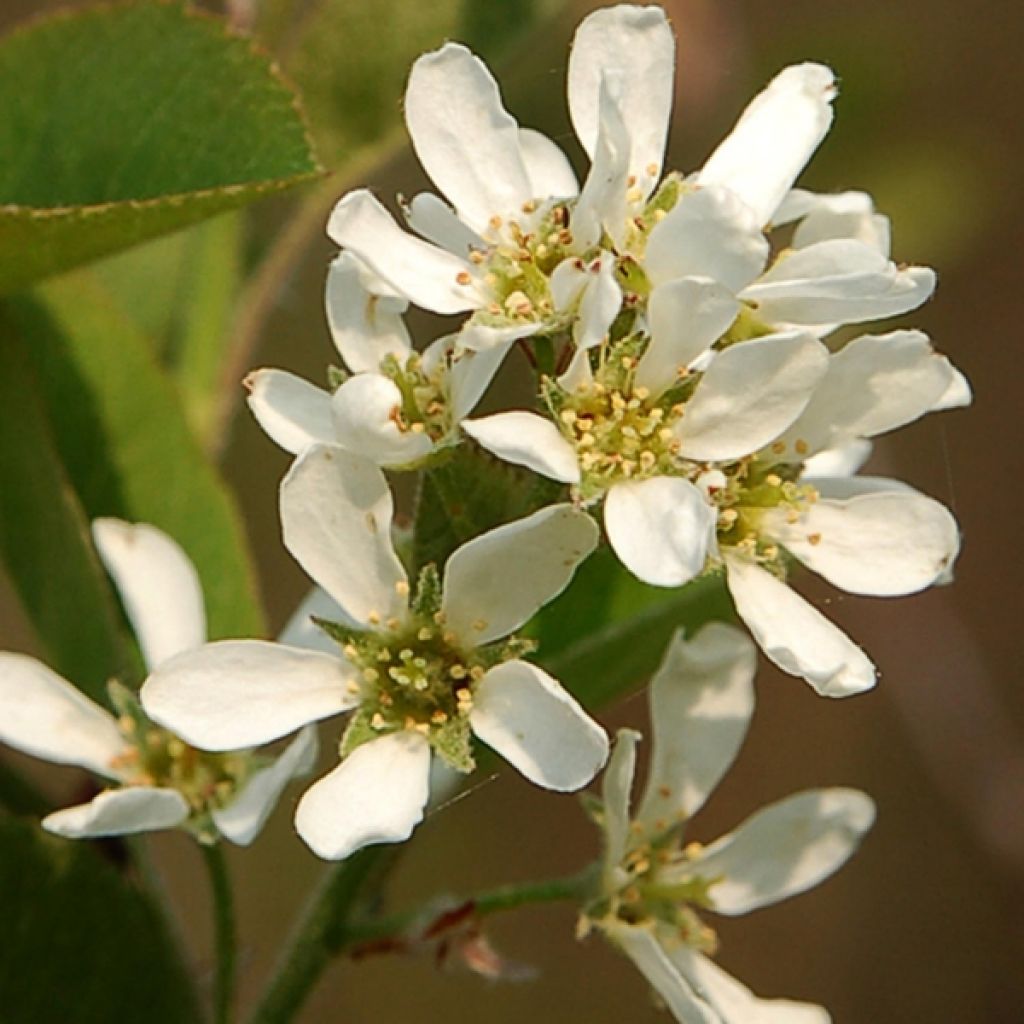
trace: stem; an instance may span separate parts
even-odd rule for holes
[[[212,896],[215,932],[216,968],[213,999],[215,1024],[226,1024],[230,1021],[234,990],[236,946],[235,925],[232,890],[225,856],[220,843],[201,846],[209,876]]]
[[[392,915],[352,926],[348,931],[344,948],[358,954],[391,951],[405,947],[416,941],[437,938],[445,931],[462,923],[468,918],[476,920],[526,906],[569,901],[584,903],[593,888],[600,866],[591,864],[574,875],[528,883],[512,883],[481,892],[447,905],[445,909],[425,914],[423,908]]]
[[[397,847],[378,846],[365,848],[329,870],[313,895],[276,973],[251,1019],[252,1024],[284,1024],[292,1019],[307,998],[332,958],[345,944],[348,920],[365,886],[386,874],[397,854]]]

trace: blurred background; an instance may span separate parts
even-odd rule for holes
[[[965,538],[955,585],[896,602],[842,597],[806,578],[797,584],[868,649],[883,674],[875,692],[839,704],[816,699],[805,686],[762,665],[755,722],[738,762],[693,828],[694,838],[713,838],[762,805],[798,789],[841,784],[867,789],[879,803],[879,823],[851,865],[810,895],[720,926],[722,964],[760,993],[822,1002],[839,1022],[1002,1024],[1024,1019],[1024,698],[1020,681],[1022,591],[1019,546],[1011,537],[1023,500],[1018,380],[1022,296],[1024,20],[1018,4],[981,0],[967,7],[951,0],[670,0],[664,4],[678,35],[677,96],[668,167],[697,168],[751,96],[784,64],[811,59],[830,64],[842,78],[834,128],[800,183],[818,190],[867,189],[893,221],[895,257],[939,269],[937,297],[911,317],[971,379],[977,403],[969,410],[933,416],[880,443],[869,470],[903,478],[954,508]],[[385,199],[426,186],[401,132],[400,100],[409,61],[450,37],[469,43],[491,60],[509,108],[523,124],[542,129],[578,157],[564,101],[565,58],[574,25],[597,4],[551,0],[383,0],[241,0],[229,6],[233,20],[274,54],[305,97],[309,123],[330,178],[298,196],[264,203],[242,221],[247,265],[259,268],[238,291],[229,339],[244,371],[259,365],[281,366],[318,381],[334,356],[322,314],[323,277],[333,250],[322,233],[329,205],[347,188],[366,183]],[[490,982],[463,972],[440,972],[430,960],[379,957],[332,967],[300,1020],[331,1022],[630,1022],[665,1021],[633,967],[595,938],[577,943],[570,909],[527,910],[494,922],[488,933],[505,956],[536,968],[528,980]],[[572,806],[505,771],[433,817],[403,857],[391,896],[398,907],[428,896],[569,872],[596,852],[596,832]],[[254,851],[228,851],[238,882],[242,933],[241,997],[251,1005],[273,964],[273,954],[323,868],[294,835],[284,806]],[[279,544],[275,487],[288,462],[245,412],[239,387],[218,457],[244,511],[272,627],[282,625],[307,585]],[[199,856],[185,835],[156,838],[158,859],[194,964],[204,972],[211,952],[205,891],[194,882]],[[188,252],[189,232],[119,256],[96,270],[125,301],[174,307],[175,293],[158,271],[170,253]],[[35,642],[9,591],[1,590],[0,647],[33,651]],[[59,800],[72,796],[80,779],[4,752]],[[646,726],[645,700],[638,696],[604,714],[606,726]],[[0,28],[59,5],[5,0]],[[433,336],[426,320],[415,323],[423,340]]]

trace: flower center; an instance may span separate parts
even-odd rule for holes
[[[718,508],[717,532],[719,545],[739,550],[782,579],[786,577],[786,564],[777,544],[762,534],[762,520],[766,510],[784,508],[789,522],[796,523],[808,507],[818,501],[818,492],[812,485],[799,482],[802,465],[789,463],[772,464],[752,456],[705,475],[704,487],[709,498]]]
[[[151,723],[144,713],[135,694],[119,684],[113,682],[110,687],[112,699],[119,713],[118,727],[131,746],[111,764],[125,786],[150,786],[176,789],[190,805],[193,819],[200,819],[213,810],[222,808],[229,804],[257,767],[261,767],[265,760],[246,751],[219,754],[202,751],[190,746],[174,734]]]
[[[446,627],[444,615],[440,610],[440,585],[435,567],[429,564],[422,572],[410,613],[401,621],[391,620],[381,629],[359,631],[317,619],[319,626],[340,643],[346,660],[359,671],[358,679],[350,684],[361,700],[341,741],[340,751],[342,758],[362,744],[387,733],[410,729],[424,735],[439,755],[456,769],[467,773],[474,768],[469,720],[474,692],[489,667],[533,651],[533,641],[513,637],[482,647],[467,647]]]
[[[402,405],[394,410],[392,419],[402,433],[424,433],[435,443],[450,435],[453,427],[447,382],[450,364],[448,359],[441,359],[428,371],[424,368],[422,356],[418,353],[413,353],[403,362],[393,355],[385,356],[380,365],[381,374],[394,382],[402,397]]]
[[[681,848],[677,833],[634,847],[622,863],[621,885],[586,913],[600,925],[601,920],[611,918],[636,926],[650,921],[672,930],[681,942],[708,955],[716,953],[718,942],[716,934],[700,917],[698,911],[711,906],[709,891],[718,879],[705,879],[689,871],[688,867],[701,851],[701,845],[695,842]]]
[[[698,468],[678,457],[679,445],[676,428],[685,413],[685,405],[700,375],[690,374],[660,396],[652,397],[647,389],[633,384],[637,364],[647,341],[642,335],[632,335],[601,346],[593,380],[569,392],[552,379],[544,382],[542,396],[560,431],[576,452],[581,471],[580,497],[592,501],[617,482],[669,475],[692,475]]]

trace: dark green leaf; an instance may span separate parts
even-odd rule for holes
[[[556,500],[563,489],[527,471],[498,460],[467,441],[455,448],[447,460],[423,473],[417,505],[413,554],[415,573],[429,562],[441,567],[455,548],[487,530],[524,516]]]
[[[52,1021],[97,1024],[145,1020],[148,1024],[183,1024],[201,1019],[188,982],[160,918],[150,900],[100,857],[96,845],[58,840],[45,835],[32,823],[0,819],[0,916],[4,929],[4,952],[0,960],[0,999],[4,1024],[41,1024]]]
[[[4,309],[0,309],[0,408],[4,410],[5,422],[0,438],[0,558],[45,651],[46,661],[95,699],[105,701],[104,683],[110,675],[123,671],[131,664],[129,649],[122,634],[108,581],[90,545],[87,519],[61,463],[39,391],[37,378],[24,350],[24,343]]]
[[[211,637],[258,635],[263,627],[244,530],[231,497],[190,432],[175,388],[158,364],[149,342],[119,310],[89,272],[81,272],[42,287],[33,298],[11,302],[43,386],[59,452],[88,516],[111,515],[154,524],[175,537],[195,563],[202,579]]]
[[[220,21],[177,3],[139,3],[98,8],[36,20],[0,41],[0,257],[0,290],[10,290],[42,277],[239,206],[307,179],[318,171],[293,92],[278,78],[270,62],[244,39],[231,36]]]

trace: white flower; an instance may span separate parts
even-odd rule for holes
[[[960,548],[956,520],[943,505],[896,480],[852,476],[871,448],[865,440],[905,425],[949,401],[949,394],[959,392],[961,377],[920,331],[896,331],[886,335],[857,337],[829,358],[827,370],[802,414],[774,443],[755,457],[719,473],[712,497],[718,508],[718,546],[736,608],[766,653],[782,670],[804,677],[820,694],[843,697],[873,687],[876,670],[863,651],[784,582],[787,574],[783,551],[846,592],[872,596],[908,595],[945,580]]]
[[[780,435],[801,414],[828,365],[827,349],[811,335],[799,331],[765,337],[731,347],[715,357],[706,370],[680,379],[676,368],[703,357],[732,312],[713,286],[685,280],[671,302],[651,302],[649,343],[638,361],[622,351],[570,389],[563,381],[549,382],[544,395],[551,419],[529,412],[501,413],[463,423],[464,430],[484,447],[500,457],[570,485],[584,503],[604,499],[604,524],[612,547],[627,568],[645,582],[661,586],[679,586],[701,573],[715,547],[716,510],[700,484],[711,462],[735,461],[754,454]]]
[[[42,663],[26,655],[0,652],[0,740],[20,750],[54,762],[85,767],[113,784],[89,802],[49,814],[41,824],[50,831],[69,838],[91,838],[184,826],[204,841],[213,841],[218,834],[240,845],[248,845],[259,832],[289,780],[310,770],[316,751],[315,733],[305,729],[273,764],[241,750],[217,757],[189,749],[179,738],[151,725],[130,690],[112,683],[111,694],[121,716],[116,718]],[[148,667],[152,670],[180,653],[200,646],[206,639],[205,615],[198,575],[186,555],[172,539],[152,526],[99,518],[92,525],[96,547],[119,592]]]
[[[285,371],[273,369],[256,370],[246,378],[249,407],[267,434],[284,449],[296,455],[315,443],[337,444],[390,468],[417,468],[435,453],[458,441],[458,424],[477,404],[499,367],[511,342],[495,345],[482,352],[456,350],[456,336],[441,337],[420,354],[413,349],[401,315],[408,303],[390,293],[347,251],[331,263],[327,285],[327,313],[334,343],[352,374],[331,393]]]
[[[281,513],[285,545],[314,581],[337,603],[341,621],[322,625],[342,647],[334,655],[256,641],[226,641],[178,656],[151,675],[141,694],[147,712],[203,749],[219,750],[271,741],[306,724],[345,711],[355,710],[343,739],[341,764],[309,789],[299,803],[295,827],[319,856],[340,860],[366,844],[405,840],[423,816],[432,751],[462,772],[473,769],[471,733],[496,750],[533,782],[550,790],[569,791],[583,787],[605,763],[608,743],[605,733],[555,680],[520,657],[530,646],[509,636],[568,584],[577,566],[596,545],[597,532],[591,518],[567,505],[554,506],[481,535],[454,551],[444,567],[443,586],[431,565],[423,571],[414,595],[391,541],[392,498],[382,473],[373,463],[333,446],[312,446],[293,465],[281,486]]]
[[[762,1000],[712,962],[716,935],[700,918],[703,911],[732,916],[767,906],[817,885],[844,864],[874,821],[874,805],[868,796],[854,789],[832,788],[801,792],[762,809],[727,835],[706,846],[686,840],[689,821],[730,766],[744,738],[754,706],[755,649],[742,632],[723,624],[710,624],[688,643],[677,634],[650,686],[652,734],[651,770],[635,816],[630,813],[630,798],[639,733],[621,729],[603,781],[604,866],[601,895],[587,910],[589,921],[633,961],[681,1024],[827,1024],[829,1017],[824,1008],[785,1000]]]

